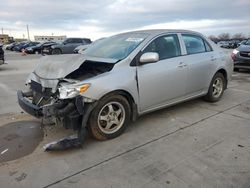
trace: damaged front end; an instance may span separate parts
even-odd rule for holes
[[[47,122],[56,123],[60,122],[65,128],[72,128],[77,130],[81,120],[80,116],[83,115],[83,109],[84,105],[83,98],[79,96],[71,99],[62,99],[58,98],[57,94],[54,94],[46,92],[40,92],[36,90],[42,87],[41,85],[32,81],[31,84],[31,90],[27,92],[18,91],[18,101],[20,106],[28,113],[38,118],[43,118]],[[40,87],[34,87],[34,85],[38,86]]]
[[[52,124],[54,123],[63,125],[66,129],[71,128],[77,131],[77,136],[73,136],[62,139],[57,142],[47,145],[45,150],[56,150],[67,149],[73,147],[80,146],[84,139],[87,121],[90,114],[95,105],[95,100],[82,96],[92,84],[83,82],[83,80],[87,80],[87,79],[109,71],[113,68],[114,64],[111,63],[97,62],[86,60],[81,57],[77,59],[75,57],[74,65],[71,66],[64,64],[65,59],[60,63],[56,60],[49,63],[45,62],[40,62],[44,65],[39,64],[33,73],[29,77],[27,82],[28,90],[27,92],[17,91],[19,106],[26,112],[37,118],[41,118],[47,124]]]

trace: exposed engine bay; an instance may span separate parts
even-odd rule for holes
[[[96,76],[103,73],[108,72],[113,68],[114,64],[101,62],[87,61],[85,61],[79,68],[65,77],[65,78],[70,79],[84,80],[91,77]]]

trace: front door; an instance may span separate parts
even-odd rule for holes
[[[138,78],[140,110],[142,112],[148,111],[152,109],[160,107],[177,100],[185,95],[186,88],[187,72],[187,67],[183,62],[183,58],[181,55],[181,51],[179,42],[177,34],[170,34],[168,35],[160,36],[151,42],[143,51],[143,53],[148,52],[158,52],[160,60],[157,62],[138,66],[137,69]]]

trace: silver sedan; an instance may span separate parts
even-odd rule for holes
[[[66,127],[71,127],[81,133],[77,135],[84,135],[86,127],[96,139],[103,140],[117,137],[123,132],[130,121],[135,121],[138,116],[185,101],[200,97],[204,97],[205,101],[214,102],[220,100],[231,76],[233,68],[233,63],[227,55],[212,42],[201,34],[196,32],[183,30],[145,30],[120,34],[104,39],[97,43],[90,46],[86,50],[84,54],[49,56],[41,58],[41,61],[30,75],[27,81],[28,88],[27,92],[18,91],[18,97],[20,106],[27,112],[35,116],[44,118],[59,122]]]

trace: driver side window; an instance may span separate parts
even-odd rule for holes
[[[162,36],[157,38],[153,41],[145,48],[143,52],[157,52],[159,55],[159,60],[176,57],[181,55],[181,52],[178,37],[176,34],[170,34],[172,35],[168,35]]]

